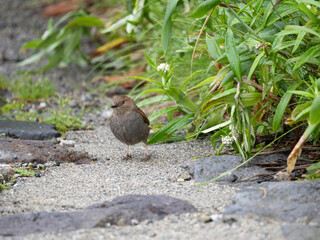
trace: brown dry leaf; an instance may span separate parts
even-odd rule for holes
[[[287,173],[290,174],[293,170],[295,166],[297,158],[301,155],[302,149],[302,147],[306,139],[305,135],[303,134],[296,145],[295,146],[291,152],[287,159]]]
[[[262,101],[264,102],[257,102],[254,106],[253,112],[254,116],[257,112],[261,111],[260,110],[265,104],[267,100]],[[266,112],[266,111],[264,108],[259,116],[256,121],[259,122],[261,121],[263,117]]]
[[[65,1],[53,4],[50,5],[45,8],[42,14],[43,17],[47,18],[55,16],[64,15],[68,13],[76,11],[77,9],[78,4],[86,2],[88,2],[88,0],[68,0],[70,1]]]
[[[129,78],[133,76],[139,75],[143,72],[145,67],[143,66],[138,66],[137,68],[133,68],[127,73],[120,74],[111,76],[103,76],[103,79],[110,83],[119,81],[123,79]],[[121,82],[118,85],[122,86],[128,89],[130,89],[134,87],[139,81],[140,80],[134,79],[133,80],[129,80]]]
[[[116,39],[110,42],[109,42],[98,48],[95,52],[91,54],[90,59],[91,59],[104,53],[111,49],[112,49],[128,41],[128,39],[124,37],[120,37]]]

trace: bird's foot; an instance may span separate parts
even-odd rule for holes
[[[129,160],[132,156],[128,154],[127,156],[126,154],[123,158],[123,160]]]
[[[142,161],[146,161],[150,160],[150,155],[147,155],[146,157],[142,159]]]

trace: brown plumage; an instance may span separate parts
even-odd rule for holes
[[[129,146],[136,144],[140,142],[144,142],[146,149],[146,157],[142,160],[148,160],[150,157],[146,144],[149,134],[150,126],[149,128],[150,123],[146,115],[141,109],[137,107],[136,103],[130,98],[126,96],[117,96],[113,98],[113,103],[111,107],[113,109],[113,113],[110,119],[110,126],[111,130],[115,137],[123,143],[127,145],[127,153],[123,159],[126,160],[131,157],[129,154]]]

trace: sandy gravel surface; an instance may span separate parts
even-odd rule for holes
[[[195,187],[196,183],[192,180],[183,182],[177,181],[183,172],[179,165],[195,157],[203,156],[214,153],[208,140],[201,140],[189,142],[153,145],[149,147],[151,155],[151,160],[147,162],[141,161],[145,153],[143,145],[138,145],[132,148],[133,159],[124,162],[121,157],[125,152],[125,146],[114,138],[108,127],[99,127],[93,131],[69,132],[67,138],[75,141],[75,149],[88,152],[92,156],[97,157],[97,162],[87,165],[78,165],[70,163],[64,163],[57,167],[51,167],[47,173],[40,178],[28,178],[14,186],[11,190],[2,192],[0,200],[1,215],[31,212],[54,211],[75,211],[106,200],[112,200],[114,197],[132,193],[139,194],[165,194],[188,201],[198,209],[198,213],[175,216],[169,216],[163,220],[151,223],[143,222],[137,226],[129,226],[123,227],[111,226],[105,229],[80,230],[71,232],[47,234],[34,234],[15,239],[149,239],[211,239],[215,237],[222,239],[236,238],[241,239],[266,239],[281,236],[281,230],[277,223],[272,221],[252,218],[248,216],[236,220],[224,221],[219,218],[226,205],[230,204],[235,193],[241,186],[233,184],[212,183],[204,186],[199,189]],[[203,223],[203,216],[217,215],[217,221],[209,223]]]

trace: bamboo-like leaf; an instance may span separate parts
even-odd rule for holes
[[[301,67],[303,64],[307,62],[311,59],[317,54],[320,52],[320,48],[319,45],[317,45],[310,48],[303,54],[297,60],[293,70],[294,71]]]
[[[159,85],[163,85],[161,83],[152,79],[140,76],[132,76],[132,78],[139,79],[145,81],[154,83]]]
[[[237,51],[235,42],[232,30],[230,29],[232,28],[228,28],[225,39],[226,51],[227,57],[229,61],[232,71],[234,72],[237,77],[239,82],[243,81],[242,80],[241,75],[241,67],[239,54]]]
[[[262,51],[256,58],[253,63],[251,67],[247,78],[247,82],[249,82],[251,79],[251,77],[254,71],[258,65],[261,59],[265,54],[265,51]]]
[[[310,115],[309,120],[311,125],[317,124],[320,123],[320,96],[317,96],[313,101],[312,105],[311,106]]]
[[[196,18],[200,18],[204,16],[207,13],[214,8],[219,4],[221,3],[221,0],[208,0],[200,4],[196,10],[187,17]]]
[[[172,87],[167,90],[166,91],[167,95],[171,97],[177,104],[192,112],[196,112],[197,111],[197,107],[191,99],[181,90],[175,87]]]
[[[301,42],[303,39],[306,33],[305,31],[301,31],[298,33],[297,40],[296,38],[295,43],[294,48],[293,48],[291,53],[293,54],[298,48],[301,43]]]
[[[178,110],[181,108],[179,107],[170,107],[162,109],[161,110],[156,112],[150,116],[148,117],[150,122],[151,122],[157,118],[161,116],[170,112],[172,112],[176,110]]]
[[[302,3],[310,4],[315,6],[319,8],[320,8],[320,2],[319,1],[311,0],[296,0],[299,4]]]
[[[230,123],[231,125],[231,120],[227,120],[229,121],[226,121],[220,124],[214,126],[202,131],[202,133],[207,133],[220,129],[229,125]]]
[[[159,96],[152,97],[145,99],[144,100],[139,102],[137,105],[138,107],[142,107],[142,106],[157,102],[167,101],[171,100],[168,96],[164,95],[157,95]]]
[[[222,54],[221,50],[217,43],[215,38],[213,37],[211,37],[207,36],[206,38],[206,42],[208,49],[208,51],[211,57],[213,57],[214,60],[215,58],[215,60],[219,58]]]
[[[295,89],[299,86],[299,83],[292,85],[289,87],[287,91],[282,97],[279,104],[278,104],[273,120],[273,130],[275,133],[278,129],[283,117],[284,113],[291,98],[293,93],[291,91]]]
[[[168,47],[171,36],[172,26],[171,17],[176,8],[176,6],[179,0],[168,0],[167,4],[166,9],[164,20],[162,28],[162,33],[161,38],[162,42],[162,46],[164,50],[164,52],[166,52]]]
[[[71,21],[66,27],[67,29],[72,27],[74,26],[78,26],[95,27],[100,27],[104,26],[103,22],[98,18],[91,16],[82,16],[84,17],[79,17]]]
[[[187,124],[189,124],[192,120],[193,114],[189,114],[183,117],[174,119],[170,122],[164,127],[151,136],[148,141],[148,144],[153,144],[157,142],[162,141],[166,139],[170,136],[175,132],[183,127]]]
[[[304,96],[308,98],[313,98],[315,97],[312,93],[305,91],[291,90],[289,92],[294,94]]]

